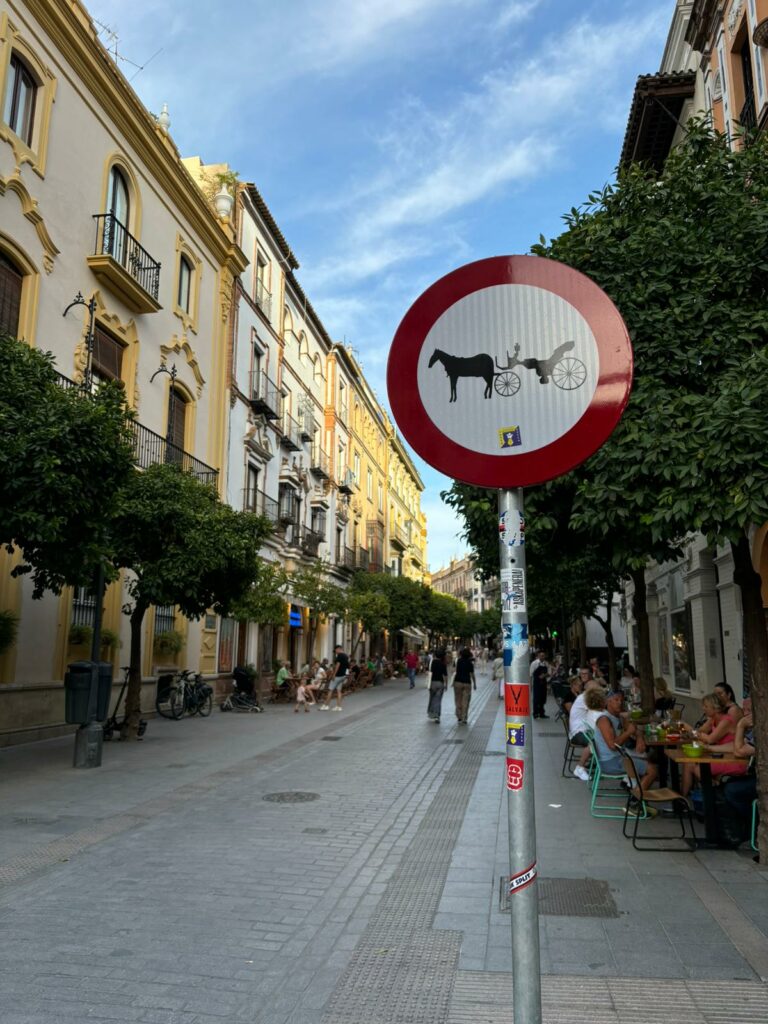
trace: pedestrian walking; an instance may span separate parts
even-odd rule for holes
[[[496,682],[498,690],[498,696],[500,700],[504,700],[504,688],[505,684],[504,677],[504,668],[503,657],[500,652],[496,652],[492,664],[492,678]]]
[[[447,687],[448,672],[444,652],[439,651],[432,656],[430,671],[431,675],[429,688],[430,692],[428,707],[428,717],[433,721],[440,723],[442,697]]]
[[[336,700],[336,705],[334,711],[342,711],[342,691],[343,685],[349,670],[349,658],[343,651],[341,645],[337,645],[335,649],[334,670],[334,674],[329,683],[328,702],[320,706],[320,710],[330,710],[330,699],[335,696]]]
[[[409,682],[409,688],[415,688],[415,681],[416,673],[419,667],[420,660],[418,655],[414,650],[409,650],[405,657],[406,670]]]
[[[457,661],[453,681],[456,715],[459,724],[467,724],[468,713],[472,688],[476,688],[474,669],[474,660],[469,649],[465,647],[461,651]]]

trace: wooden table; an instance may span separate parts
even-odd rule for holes
[[[671,742],[666,739],[658,739],[643,737],[646,747],[650,749],[658,750],[659,787],[666,787],[668,778],[668,762],[667,749],[676,749],[683,741],[682,737]]]
[[[675,788],[679,789],[679,766],[687,764],[701,764],[701,785],[704,809],[705,827],[705,841],[707,845],[718,845],[717,819],[711,769],[710,765],[718,763],[737,764],[749,764],[749,758],[740,758],[733,754],[722,754],[718,757],[706,752],[696,757],[687,757],[680,749],[667,748],[666,757],[674,764],[678,777],[675,781]]]

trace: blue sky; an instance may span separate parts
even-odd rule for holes
[[[130,0],[89,0],[93,17],[117,30],[119,52],[140,66],[162,48],[132,83],[146,105],[156,112],[167,101],[172,119],[171,134],[183,155],[199,155],[207,162],[226,162],[259,187],[301,264],[298,275],[331,336],[352,344],[380,398],[385,399],[384,374],[390,339],[407,308],[431,282],[463,263],[493,255],[526,252],[538,236],[558,234],[562,214],[610,179],[619,154],[636,76],[657,71],[676,0],[284,0],[283,4],[258,0]],[[459,525],[438,496],[451,482],[416,459],[426,485],[422,503],[429,520],[429,561],[433,570],[464,550]],[[130,79],[136,68],[121,65]]]

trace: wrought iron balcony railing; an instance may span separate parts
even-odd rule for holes
[[[738,118],[740,126],[746,131],[754,131],[757,125],[756,111],[754,94],[750,91],[747,95],[745,101]]]
[[[270,498],[262,491],[256,489],[246,488],[243,491],[243,510],[254,512],[263,516],[275,525],[278,521],[279,506],[277,500]]]
[[[297,451],[301,449],[302,444],[299,425],[295,419],[288,413],[284,413],[282,421],[282,430],[281,443],[285,447],[291,450]]]
[[[134,447],[138,468],[146,469],[151,465],[163,463],[176,465],[195,476],[200,482],[216,485],[219,471],[204,463],[179,447],[171,443],[165,438],[136,421],[131,421],[130,425],[134,438]]]
[[[301,527],[301,539],[300,543],[302,549],[305,553],[313,556],[317,555],[320,545],[324,539],[324,534],[306,527]]]
[[[361,547],[357,549],[356,567],[363,571],[368,571],[369,563],[369,553],[367,549]]]
[[[128,427],[133,439],[134,456],[138,468],[145,469],[154,464],[172,464],[180,466],[183,470],[189,472],[202,482],[216,485],[218,478],[218,470],[211,467],[176,445],[169,442],[166,438],[133,419],[128,419]],[[56,370],[57,382],[63,389],[76,391],[89,400],[93,395],[82,386]]]
[[[283,398],[275,382],[262,370],[253,370],[251,374],[250,395],[250,403],[253,411],[262,414],[268,419],[274,420],[281,418]]]
[[[152,257],[128,231],[126,227],[111,213],[93,215],[96,225],[95,256],[111,256],[154,301],[158,302],[161,264]]]
[[[330,462],[328,454],[318,445],[313,445],[311,453],[310,466],[311,472],[322,479],[328,479],[330,475]]]
[[[272,298],[271,294],[267,289],[263,281],[259,279],[256,280],[255,294],[254,298],[257,305],[262,311],[268,320],[271,314],[271,308]]]

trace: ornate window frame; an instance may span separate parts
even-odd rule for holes
[[[100,208],[96,212],[104,214],[108,212],[107,207],[111,171],[115,166],[122,174],[129,189],[129,224],[123,225],[140,243],[141,239],[142,217],[143,213],[141,193],[137,176],[128,159],[122,152],[116,150],[109,154],[104,162]]]
[[[12,54],[17,53],[29,68],[37,82],[31,144],[29,145],[12,131],[9,126],[0,120],[0,137],[12,147],[18,171],[23,164],[29,164],[41,178],[45,177],[52,110],[56,92],[57,81],[52,72],[38,57],[21,35],[18,27],[10,19],[6,12],[0,15],[0,112],[5,110],[6,93],[10,80],[10,65]]]
[[[18,337],[34,348],[40,283],[40,272],[34,263],[12,238],[0,230],[0,251],[18,267],[22,275],[22,288],[19,315]]]
[[[202,261],[184,239],[177,231],[175,247],[175,262],[173,280],[173,314],[182,321],[184,335],[190,332],[197,335],[199,328],[199,311],[202,276]],[[185,311],[178,303],[179,282],[182,258],[183,256],[191,268],[189,311]]]

